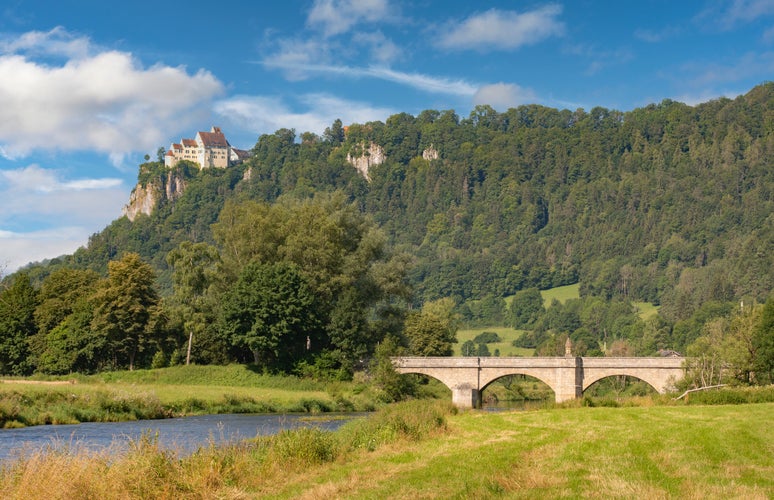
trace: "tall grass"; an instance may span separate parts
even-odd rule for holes
[[[415,401],[391,406],[370,418],[349,422],[340,432],[332,433],[313,428],[303,428],[224,447],[204,446],[190,456],[183,457],[159,447],[157,437],[147,434],[131,444],[128,450],[117,456],[110,452],[90,453],[73,449],[59,449],[20,457],[0,470],[0,498],[32,499],[71,498],[242,498],[254,496],[281,483],[289,473],[302,473],[318,466],[335,463],[364,450],[372,451],[382,446],[403,441],[414,442],[445,431],[446,418],[454,411],[449,403]]]

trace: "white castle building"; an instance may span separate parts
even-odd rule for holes
[[[213,126],[209,132],[199,131],[194,139],[181,139],[180,143],[172,143],[165,156],[165,166],[174,167],[179,161],[184,160],[195,162],[202,168],[224,168],[241,162],[249,156],[249,152],[231,147],[220,127]]]

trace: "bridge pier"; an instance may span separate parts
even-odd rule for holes
[[[452,392],[452,401],[455,406],[462,409],[477,408],[480,406],[480,393],[478,389],[468,384],[462,384],[451,388]]]

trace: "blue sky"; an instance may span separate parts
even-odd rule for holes
[[[391,114],[404,111],[415,115],[425,109],[453,109],[464,118],[476,104],[489,104],[500,111],[531,102],[562,109],[603,107],[626,111],[668,98],[694,105],[720,96],[735,97],[774,76],[774,0],[640,1],[568,1],[560,2],[424,0],[318,0],[186,2],[81,0],[76,2],[5,0],[0,8],[0,275],[29,262],[71,253],[122,213],[144,155],[218,124],[233,146],[250,149],[260,135],[284,127],[320,133],[338,117],[345,123],[385,120]]]

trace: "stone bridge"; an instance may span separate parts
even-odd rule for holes
[[[660,393],[664,393],[670,384],[684,376],[684,358],[678,357],[396,357],[391,360],[398,373],[405,374],[413,373],[426,375],[439,380],[451,389],[454,404],[461,408],[479,407],[481,392],[491,383],[504,376],[521,374],[534,377],[545,383],[554,391],[557,403],[581,397],[583,392],[593,383],[605,377],[623,375],[634,377],[646,382]]]

